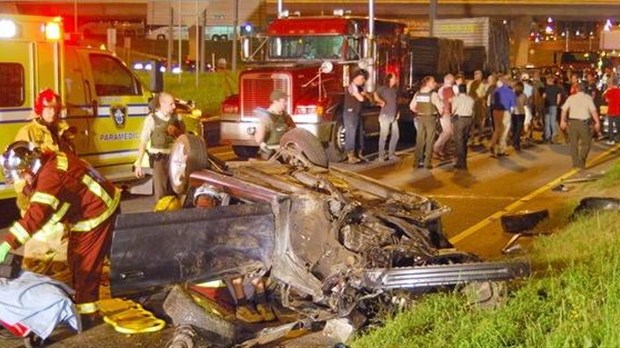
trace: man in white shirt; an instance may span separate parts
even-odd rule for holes
[[[580,83],[577,86],[577,93],[569,96],[564,104],[561,108],[561,117],[560,128],[564,131],[568,130],[568,136],[573,168],[580,169],[585,169],[587,156],[591,147],[592,137],[592,133],[590,125],[592,119],[594,122],[594,128],[595,132],[600,132],[600,120],[593,100],[591,96],[585,93],[585,86]]]

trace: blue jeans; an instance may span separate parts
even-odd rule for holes
[[[363,134],[361,117],[359,113],[351,112],[345,110],[343,116],[343,121],[345,129],[345,151],[349,152],[362,151],[363,149]]]
[[[546,108],[546,112],[544,116],[544,140],[552,140],[557,133],[557,106],[549,106]]]
[[[396,146],[399,138],[399,131],[398,120],[395,119],[395,117],[391,117],[391,119],[385,115],[380,115],[379,118],[380,127],[379,144],[378,155],[379,153],[379,159],[383,159],[385,155],[385,145],[388,135],[391,131],[389,146],[388,151],[388,155],[391,157],[395,155]]]

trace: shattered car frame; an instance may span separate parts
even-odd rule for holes
[[[400,190],[361,175],[337,168],[326,168],[314,165],[303,156],[304,151],[297,146],[282,146],[278,154],[279,160],[238,162],[231,162],[226,165],[210,163],[209,168],[192,171],[189,180],[188,197],[201,184],[209,184],[231,197],[231,205],[209,209],[191,208],[174,212],[129,214],[119,217],[114,237],[111,260],[111,288],[113,296],[128,296],[157,290],[176,283],[227,279],[252,274],[268,276],[279,288],[278,298],[282,305],[314,320],[324,320],[348,315],[361,301],[381,295],[393,289],[423,289],[457,285],[474,281],[503,280],[529,275],[529,265],[521,262],[482,262],[474,255],[454,250],[442,231],[441,219],[450,209],[429,198]]]

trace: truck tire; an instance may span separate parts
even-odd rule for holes
[[[198,136],[187,134],[183,134],[177,138],[171,149],[169,165],[169,177],[172,188],[176,194],[183,194],[187,189],[190,174],[195,171],[209,167],[209,161],[205,140]]]
[[[512,233],[518,233],[527,231],[532,229],[539,223],[543,220],[549,217],[549,213],[548,209],[543,209],[539,210],[531,211],[528,210],[520,211],[513,214],[509,214],[501,216],[501,225],[505,232]]]
[[[247,146],[233,145],[232,148],[235,155],[241,159],[255,158],[257,156],[259,148],[255,146]]]
[[[327,156],[329,161],[335,163],[343,161],[346,157],[346,152],[344,149],[344,140],[345,130],[344,126],[341,122],[337,122],[335,126],[335,130],[333,132],[329,143],[326,150]]]
[[[325,150],[319,139],[310,132],[302,128],[293,128],[284,134],[281,138],[280,143],[280,147],[283,148],[295,149],[299,155],[303,156],[316,166],[327,168],[329,163]]]

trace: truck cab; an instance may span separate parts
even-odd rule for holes
[[[377,81],[389,73],[399,73],[404,62],[401,40],[404,25],[396,22],[377,20],[375,28],[376,40],[369,39],[368,20],[364,18],[334,17],[326,16],[322,17],[301,17],[276,19],[268,27],[264,36],[242,39],[242,52],[248,68],[239,75],[239,94],[231,96],[222,103],[221,136],[222,142],[231,144],[236,154],[241,157],[251,157],[258,145],[254,140],[257,122],[254,109],[269,107],[269,96],[272,90],[280,90],[289,95],[288,112],[299,127],[306,129],[318,137],[325,146],[331,161],[343,159],[344,129],[342,119],[344,92],[350,81],[350,75],[355,69],[364,68],[371,71],[371,81]],[[379,125],[377,120],[378,108],[368,105],[362,112],[365,135],[378,134]],[[368,92],[374,91],[374,83],[367,83]]]

